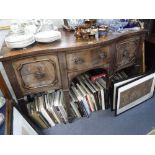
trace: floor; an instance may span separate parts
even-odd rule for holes
[[[144,135],[151,131],[151,130],[155,128],[155,95],[154,97],[131,109],[115,117],[114,114],[110,109],[105,111],[99,111],[91,114],[90,118],[84,118],[77,120],[72,123],[65,125],[58,125],[52,128],[43,130],[43,134],[62,135]]]
[[[155,94],[152,98],[127,111],[115,117],[113,112],[109,109],[108,110],[95,112],[91,114],[90,118],[84,118],[78,119],[71,123],[60,125],[56,125],[55,127],[48,129],[44,129],[41,134],[62,135],[145,135],[152,130],[155,129]],[[4,134],[4,123],[0,128],[0,135]],[[5,105],[0,111],[0,112],[5,113]]]

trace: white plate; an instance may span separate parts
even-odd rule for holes
[[[28,43],[24,44],[11,45],[6,46],[9,48],[24,48],[34,43],[35,41],[35,40]]]
[[[30,40],[35,37],[31,34],[25,34],[23,35],[12,35],[5,38],[5,42],[10,43],[15,43],[24,41],[29,40]]]
[[[44,40],[42,41],[47,40],[48,40],[60,38],[62,37],[59,35],[58,36],[47,38],[34,38],[37,40]]]
[[[11,44],[7,44],[7,47],[12,48],[24,48],[34,43],[35,41],[36,40],[32,40],[30,41],[25,43]]]
[[[15,46],[18,45],[16,46],[24,44],[29,44],[29,43],[34,41],[36,39],[32,38],[31,39],[23,41],[17,42],[12,42],[14,43],[8,42],[5,43],[8,45],[14,46],[15,44]]]
[[[49,39],[54,37],[58,37],[58,35],[61,39],[61,33],[58,31],[50,30],[52,31],[46,31],[40,32],[35,35],[35,39],[37,40],[44,39]]]
[[[39,40],[36,42],[45,43],[51,43],[57,40],[60,40],[58,39],[52,39],[52,40],[40,41]]]
[[[36,39],[37,42],[48,43],[53,42],[62,38],[59,36],[57,37],[50,38],[44,39]]]

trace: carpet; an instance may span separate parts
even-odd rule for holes
[[[42,134],[63,135],[145,135],[150,131],[155,128],[155,96],[152,96],[154,97],[133,108],[115,117],[113,112],[109,109],[108,110],[95,112],[91,114],[90,118],[83,118],[75,120],[73,123],[66,124],[60,125],[56,125],[55,127],[47,129],[42,130]]]

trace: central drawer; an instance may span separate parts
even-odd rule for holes
[[[80,50],[76,52],[68,54],[67,54],[66,58],[67,56],[67,67],[68,71],[73,71],[84,70],[92,67],[99,66],[109,63],[109,47],[99,47],[97,48],[93,48],[84,50]]]

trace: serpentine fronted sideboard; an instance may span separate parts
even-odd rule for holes
[[[104,68],[108,72],[109,76],[122,69],[126,68],[130,66],[135,66],[138,72],[143,72],[144,61],[143,46],[144,41],[147,31],[143,30],[120,33],[108,34],[108,36],[97,39],[84,41],[82,40],[76,40],[73,32],[68,32],[64,30],[61,30],[62,35],[62,39],[54,42],[46,44],[36,43],[29,47],[22,49],[10,49],[3,45],[2,50],[0,56],[0,60],[3,65],[12,87],[18,100],[20,100],[26,95],[46,91],[52,89],[63,89],[66,101],[70,100],[69,99],[69,86],[72,79],[78,75],[89,70],[97,68]],[[68,102],[66,102],[68,108]]]

